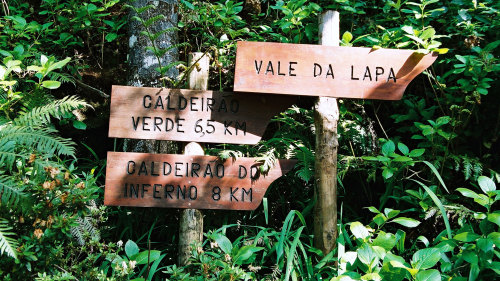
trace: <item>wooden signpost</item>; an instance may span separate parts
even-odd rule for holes
[[[260,169],[254,158],[248,158],[242,157],[235,160],[229,159],[221,162],[216,156],[201,156],[139,153],[108,152],[104,204],[110,206],[160,207],[179,208],[248,210],[255,210],[260,204],[267,189],[272,182],[292,169],[296,162],[295,160],[279,160],[274,167],[265,174],[260,173]]]
[[[434,54],[423,55],[411,50],[387,49],[377,49],[354,47],[346,47],[258,42],[237,42],[237,49],[234,90],[244,92],[262,92],[278,94],[322,96],[345,98],[392,100],[399,100],[410,81],[433,63],[438,56]]]
[[[109,137],[203,142],[220,143],[255,144],[260,140],[271,118],[293,104],[295,97],[286,96],[255,94],[238,94],[210,91],[120,86],[112,86]]]

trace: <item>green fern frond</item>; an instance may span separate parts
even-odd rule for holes
[[[143,23],[145,27],[149,27],[155,23],[156,22],[165,18],[165,16],[163,15],[158,15],[153,17],[152,17],[144,21]]]
[[[13,124],[19,126],[33,126],[43,124],[49,122],[51,116],[58,118],[71,111],[82,106],[90,106],[86,103],[75,96],[69,96],[62,99],[54,101],[44,106],[34,108],[30,111],[21,115],[14,120],[13,119]]]
[[[1,204],[12,207],[16,207],[21,200],[29,198],[27,194],[23,192],[23,188],[16,184],[9,176],[3,175],[0,178],[0,190]]]
[[[51,80],[58,81],[62,83],[71,83],[75,86],[74,78],[71,75],[64,73],[50,72],[48,75],[50,79]]]
[[[18,248],[18,244],[16,240],[13,238],[8,236],[14,235],[14,233],[8,231],[12,230],[13,229],[9,226],[7,221],[3,219],[0,219],[0,253],[1,255],[5,254],[8,256],[12,257],[17,260],[16,248],[17,249]]]
[[[71,140],[53,135],[57,132],[55,129],[39,127],[16,126],[12,125],[10,126],[4,126],[0,132],[0,143],[14,142],[16,146],[22,145],[34,148],[37,151],[43,154],[67,155],[73,157],[75,153],[74,144]]]

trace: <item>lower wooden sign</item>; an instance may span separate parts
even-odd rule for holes
[[[220,143],[256,144],[261,138],[271,118],[293,104],[296,98],[292,96],[253,94],[247,94],[243,95],[224,92],[193,90],[120,86],[112,86],[109,133],[109,137],[124,138],[188,141]]]
[[[260,173],[259,164],[255,162],[255,158],[244,158],[221,160],[214,156],[198,156],[163,154],[108,152],[104,201],[104,205],[119,206],[152,207],[210,209],[253,210],[259,206],[267,189],[272,182],[288,172],[295,166],[296,160],[279,160],[273,168],[265,174]]]

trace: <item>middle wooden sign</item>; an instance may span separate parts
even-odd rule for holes
[[[223,92],[139,87],[120,86],[112,86],[109,132],[109,137],[124,138],[206,142],[217,143],[256,144],[261,138],[271,118],[294,103],[295,97],[289,96],[254,94],[236,94]]]

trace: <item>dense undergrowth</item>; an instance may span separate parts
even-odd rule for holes
[[[6,280],[256,280],[493,280],[500,275],[500,217],[499,206],[500,160],[499,33],[500,21],[498,1],[435,0],[407,1],[305,1],[246,1],[179,1],[178,46],[181,59],[190,51],[206,52],[212,57],[209,89],[230,91],[233,83],[236,41],[245,40],[316,44],[318,40],[317,16],[326,9],[340,10],[342,45],[410,49],[424,53],[435,51],[440,53],[436,63],[411,83],[401,101],[340,100],[339,146],[339,247],[326,256],[313,246],[312,232],[314,197],[314,128],[312,120],[312,98],[301,98],[296,105],[275,117],[263,140],[256,146],[210,145],[207,152],[225,157],[240,155],[259,157],[268,166],[277,158],[295,158],[300,161],[294,171],[271,186],[261,207],[252,212],[205,211],[205,243],[194,246],[191,264],[184,267],[175,266],[179,210],[102,207],[105,150],[120,149],[120,140],[105,140],[108,98],[87,87],[99,88],[108,93],[110,84],[123,84],[126,55],[128,10],[123,0],[74,0],[2,1],[0,23],[0,232],[0,279]],[[182,87],[184,82],[171,78],[168,83]]]

